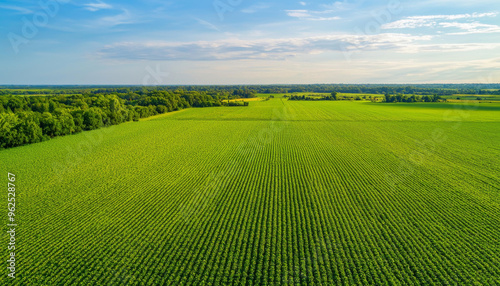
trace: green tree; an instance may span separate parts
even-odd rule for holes
[[[92,107],[84,112],[83,117],[83,122],[86,130],[93,130],[99,128],[103,125],[102,119],[102,115],[99,109],[94,107]]]
[[[17,139],[17,131],[14,129],[18,122],[17,116],[12,113],[0,113],[0,148],[7,148],[15,146],[14,143]]]
[[[37,113],[31,112],[23,112],[18,115],[18,124],[14,127],[17,131],[18,139],[18,144],[21,145],[40,142],[43,140],[43,132],[40,126],[39,119],[36,114]]]
[[[85,128],[83,115],[84,113],[84,111],[80,110],[76,110],[72,112],[71,111],[72,118],[73,116],[73,121],[75,126],[74,128],[75,132],[80,132],[84,130]]]
[[[52,113],[44,112],[41,117],[40,120],[40,126],[42,129],[44,134],[48,136],[53,137],[61,135],[61,126],[56,117],[51,114]]]
[[[332,100],[337,100],[337,97],[338,93],[334,91],[331,93],[331,96]]]
[[[110,99],[110,121],[111,125],[115,125],[120,123],[124,121],[123,119],[124,115],[124,109],[119,100],[115,95],[114,97]]]
[[[61,135],[73,134],[75,131],[75,125],[74,120],[70,112],[66,110],[58,109],[57,115],[57,119],[60,125],[61,131]]]

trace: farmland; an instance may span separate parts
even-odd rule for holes
[[[450,103],[380,104],[363,101],[293,102],[278,97],[265,101],[251,101],[249,107],[192,108],[34,144],[0,151],[1,172],[17,174],[17,235],[18,283],[25,285],[173,285],[220,284],[277,285],[292,284],[317,285],[499,285],[500,278],[500,103]],[[2,274],[0,283],[4,284],[8,278]],[[7,217],[4,207],[0,216]]]

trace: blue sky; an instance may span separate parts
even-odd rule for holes
[[[187,0],[183,1],[47,0],[3,0],[0,4],[0,84],[224,84],[329,83],[458,83],[466,82],[500,83],[500,4],[497,0],[454,1],[446,0],[407,1],[403,0],[377,1],[357,0],[323,1]]]

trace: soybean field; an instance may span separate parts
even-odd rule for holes
[[[23,285],[500,285],[500,103],[433,103],[395,104],[360,101],[289,101],[277,96],[270,100],[252,101],[248,107],[193,108],[25,146],[0,151],[0,169],[7,188],[7,173],[15,174],[17,187],[16,208],[16,284]],[[8,237],[3,226],[3,245],[7,245]],[[7,218],[7,209],[2,207],[1,218]],[[11,282],[2,274],[0,284]],[[9,255],[3,251],[4,262]]]

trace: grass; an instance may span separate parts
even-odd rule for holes
[[[379,104],[367,102],[292,102],[277,98],[267,101],[254,101],[247,107],[194,108],[133,123],[129,123],[22,147],[0,151],[1,172],[17,174],[19,228],[17,235],[18,283],[35,285],[81,284],[106,285],[268,284],[346,285],[417,284],[425,285],[460,284],[496,285],[500,283],[500,147],[500,104]],[[0,281],[7,282],[4,274]]]

